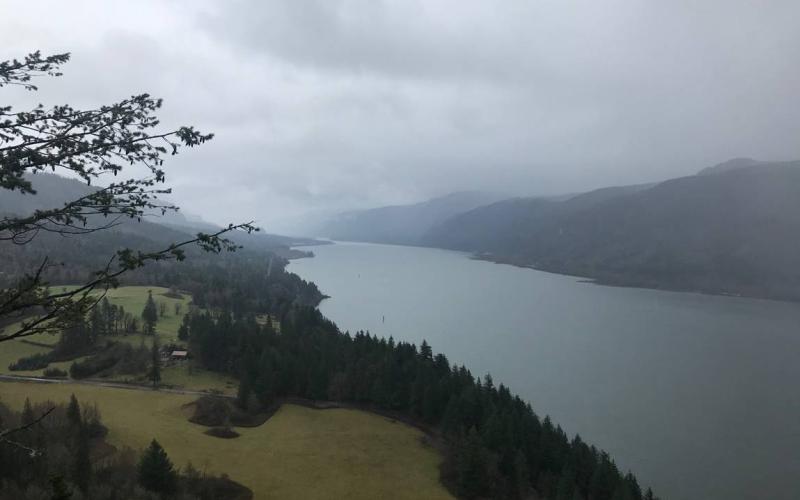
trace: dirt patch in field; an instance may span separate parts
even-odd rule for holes
[[[231,439],[236,438],[241,435],[229,427],[213,427],[206,430],[204,434],[224,439]]]

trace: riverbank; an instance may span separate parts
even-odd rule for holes
[[[379,336],[420,345],[425,339],[435,352],[445,352],[451,364],[464,364],[478,377],[490,372],[496,384],[500,382],[529,402],[540,416],[549,415],[570,435],[575,433],[608,451],[623,470],[634,470],[639,480],[670,500],[741,500],[764,497],[793,500],[800,483],[792,471],[800,441],[800,421],[791,418],[800,403],[800,397],[791,381],[800,378],[795,352],[800,351],[800,307],[796,303],[613,286],[589,286],[572,277],[474,260],[464,253],[421,247],[341,243],[315,248],[316,258],[293,261],[288,270],[316,283],[331,298],[320,303],[320,311],[345,331],[367,330]],[[764,452],[757,455],[746,451],[756,446]]]
[[[473,254],[469,257],[474,260],[482,261],[524,269],[528,269],[567,277],[578,278],[580,282],[604,286],[697,294],[726,297],[731,297],[796,303],[800,303],[800,290],[780,293],[772,293],[742,290],[734,291],[711,286],[707,287],[701,287],[654,281],[632,276],[627,276],[619,274],[602,274],[594,275],[569,271],[561,268],[530,264],[525,261],[517,259],[488,254]]]

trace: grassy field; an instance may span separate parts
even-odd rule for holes
[[[107,297],[112,304],[124,307],[125,311],[139,317],[147,299],[148,291],[152,291],[154,300],[158,304],[162,302],[166,304],[166,315],[159,317],[156,327],[156,333],[161,344],[172,343],[183,344],[177,338],[177,333],[184,315],[188,312],[191,297],[185,293],[180,300],[163,295],[168,292],[168,288],[148,286],[126,286],[108,291]],[[162,384],[174,387],[195,390],[209,390],[222,392],[227,394],[236,393],[237,382],[231,377],[213,373],[185,363],[162,367]],[[21,371],[12,372],[8,370],[9,364],[23,357],[38,353],[48,352],[49,348],[18,341],[11,341],[0,346],[0,373],[31,376],[41,376],[44,370]],[[114,336],[114,341],[121,341],[137,346],[143,343],[148,347],[152,345],[152,337],[143,335]],[[58,335],[36,334],[25,339],[40,344],[54,344],[58,339]],[[68,371],[73,361],[50,363],[49,366]],[[142,375],[141,380],[124,378],[109,378],[118,381],[145,381]],[[181,303],[181,314],[175,314],[175,303]],[[64,287],[53,287],[58,290]]]
[[[134,316],[139,317],[145,305],[149,290],[152,290],[153,298],[158,306],[161,302],[166,304],[166,314],[162,317],[160,316],[156,325],[156,332],[161,343],[178,342],[177,334],[183,317],[188,310],[191,297],[184,293],[181,299],[177,299],[165,296],[168,291],[166,288],[149,286],[126,286],[115,289],[109,290],[107,296],[111,303],[122,307]],[[175,306],[178,302],[181,306],[180,314],[175,314]]]
[[[204,428],[188,422],[181,407],[194,397],[154,392],[61,384],[0,383],[0,400],[19,409],[27,396],[34,401],[65,401],[73,391],[80,401],[98,402],[104,423],[110,428],[109,441],[118,446],[125,445],[140,449],[155,437],[165,448],[176,465],[183,466],[190,461],[199,469],[215,473],[226,473],[233,479],[251,488],[258,499],[275,498],[295,499],[338,498],[363,499],[439,499],[452,498],[437,481],[440,458],[436,451],[422,444],[420,431],[377,415],[346,409],[316,410],[286,404],[265,424],[259,427],[236,429],[241,435],[238,439],[226,440],[203,435]]]

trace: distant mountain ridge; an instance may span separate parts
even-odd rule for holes
[[[556,201],[534,198],[506,200],[456,215],[430,229],[421,240],[424,245],[474,252],[488,259],[592,278],[603,283],[800,300],[800,162],[763,162],[747,159],[736,159],[702,171],[697,175],[669,180],[658,184],[607,188]]]
[[[729,172],[734,170],[767,164],[770,162],[765,162],[748,158],[735,158],[719,164],[705,168],[698,172],[698,175],[712,175]]]
[[[346,212],[333,217],[319,225],[315,230],[320,234],[336,240],[341,240],[410,245],[418,245],[426,232],[436,225],[455,215],[501,199],[501,195],[475,191],[453,193],[415,204],[388,206],[365,210]]]
[[[20,193],[16,191],[0,191],[0,215],[27,215],[39,210],[60,207],[65,203],[89,194],[98,188],[88,185],[82,181],[53,174],[38,174],[27,176],[36,191],[35,195]],[[191,214],[185,214],[181,211],[169,211],[165,214],[157,213],[145,217],[141,222],[128,219],[120,220],[121,224],[115,227],[115,231],[131,234],[160,243],[176,241],[199,232],[211,233],[220,230],[221,226],[204,221],[201,217]],[[233,233],[229,237],[238,244],[273,249],[324,243],[307,238],[298,238],[262,233],[247,234]],[[95,216],[97,224],[108,223],[112,220],[101,220]]]

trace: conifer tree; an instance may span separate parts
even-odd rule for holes
[[[562,472],[556,487],[556,500],[572,500],[575,489],[575,474],[570,468],[565,468]]]
[[[155,326],[158,319],[158,313],[156,304],[152,297],[152,291],[148,291],[148,297],[144,308],[142,312],[142,317],[144,324],[145,334],[154,335],[155,331]]]
[[[21,422],[24,427],[31,424],[34,422],[35,418],[29,397],[25,400],[21,417]]]
[[[249,403],[251,398],[252,392],[252,383],[250,379],[250,375],[246,372],[241,378],[239,384],[237,392],[237,404],[240,408],[245,410],[249,410]]]
[[[79,403],[73,392],[70,398],[70,401],[68,405],[66,414],[71,429],[76,430],[80,428],[82,422],[81,417],[81,411]]]
[[[138,468],[138,475],[139,483],[147,490],[164,495],[169,495],[174,493],[177,488],[177,475],[171,462],[166,452],[154,438],[150,445],[141,458]]]
[[[91,318],[90,316],[89,325],[90,333],[93,338],[98,338],[106,333],[105,328],[105,323],[103,314],[101,312],[100,308],[96,307],[92,309]]]
[[[178,330],[178,336],[179,340],[185,341],[189,341],[189,327],[190,315],[188,314],[183,317],[181,325]]]
[[[425,359],[432,359],[433,355],[431,346],[428,344],[426,340],[423,340],[423,341],[420,347],[420,355]]]
[[[157,387],[161,380],[160,369],[160,355],[158,342],[154,340],[153,344],[151,348],[151,367],[147,377],[151,380],[153,384],[153,388]]]
[[[476,498],[484,496],[488,486],[486,450],[482,446],[480,438],[474,427],[472,427],[460,445],[456,462],[458,487],[460,495],[465,498]]]
[[[72,469],[72,480],[85,496],[88,492],[92,470],[90,458],[90,450],[88,432],[82,424],[76,436],[75,459]]]
[[[517,450],[514,461],[513,468],[513,478],[514,484],[513,493],[516,494],[518,498],[527,498],[530,483],[529,476],[529,469],[528,464],[523,452],[521,450]]]
[[[73,495],[67,486],[62,476],[57,475],[50,478],[50,483],[52,492],[51,493],[50,500],[69,500]]]

